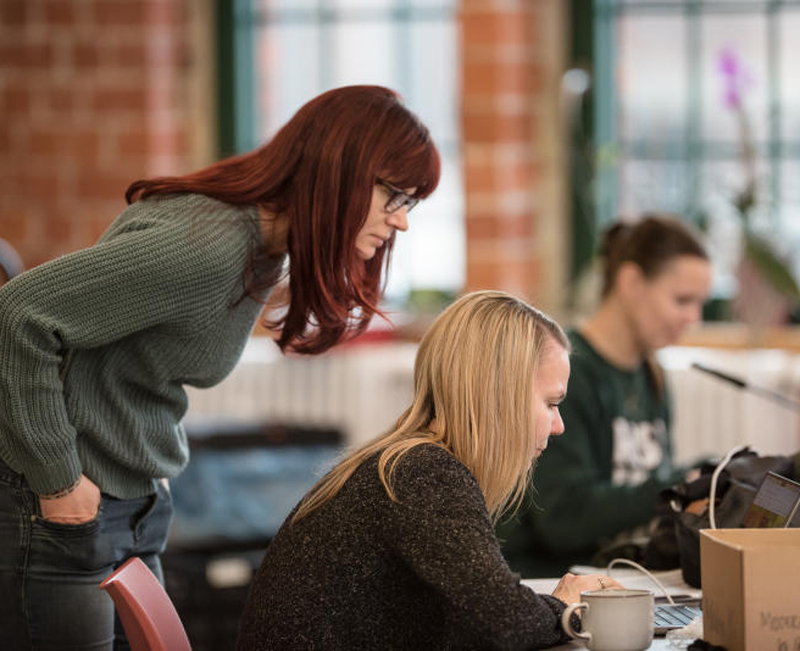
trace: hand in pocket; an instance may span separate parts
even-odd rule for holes
[[[78,485],[69,493],[61,497],[55,498],[39,498],[41,513],[44,519],[52,522],[64,524],[82,524],[95,518],[99,508],[101,497],[99,488],[87,477],[81,473]]]

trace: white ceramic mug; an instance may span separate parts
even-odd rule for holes
[[[647,590],[618,589],[585,591],[581,593],[582,602],[569,605],[562,615],[562,626],[570,636],[582,640],[591,651],[641,651],[648,648],[652,643],[654,631],[654,600],[653,593]],[[582,632],[574,631],[569,618],[578,610],[584,610],[581,624]]]

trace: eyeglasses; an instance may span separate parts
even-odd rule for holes
[[[406,207],[406,212],[410,212],[419,202],[419,198],[413,197],[382,179],[377,179],[376,182],[387,190],[389,195],[386,203],[384,207],[385,212],[390,213],[394,213],[404,206]]]

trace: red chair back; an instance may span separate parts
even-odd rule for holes
[[[100,584],[99,588],[107,591],[113,600],[129,641],[132,651],[191,651],[191,647],[183,625],[166,591],[144,562],[139,557],[133,557],[126,562]]]

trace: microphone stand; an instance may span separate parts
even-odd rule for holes
[[[711,375],[735,386],[740,389],[748,391],[773,401],[784,407],[795,411],[800,412],[800,402],[794,400],[772,390],[750,383],[742,379],[698,363],[692,363],[691,367],[695,369]]]

